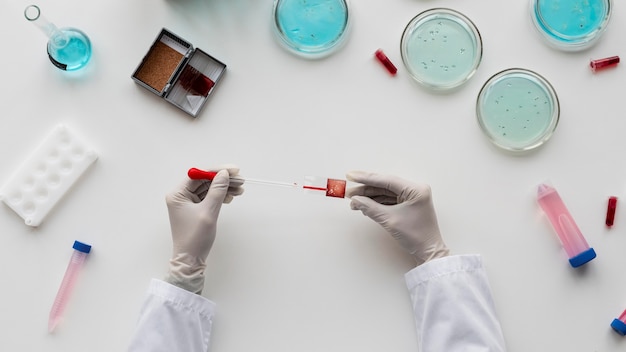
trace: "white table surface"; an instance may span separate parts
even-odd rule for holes
[[[588,68],[589,59],[625,54],[626,7],[617,1],[609,28],[595,48],[579,53],[564,53],[548,48],[532,30],[526,0],[428,0],[352,0],[352,26],[346,46],[325,60],[311,61],[292,56],[277,44],[270,27],[272,0],[127,0],[93,1],[64,0],[39,4],[45,17],[58,25],[79,27],[92,38],[93,60],[81,74],[67,74],[51,66],[45,54],[46,37],[21,15],[29,0],[3,0],[0,15],[5,41],[0,68],[3,80],[0,109],[0,185],[4,182],[55,125],[66,124],[97,149],[99,159],[37,228],[29,228],[8,206],[0,205],[0,351],[123,351],[130,339],[149,280],[166,272],[171,246],[164,195],[186,178],[186,169],[234,162],[246,177],[299,182],[306,175],[341,178],[353,168],[388,173],[431,184],[443,236],[455,254],[480,253],[484,257],[509,351],[624,351],[626,342],[609,328],[610,322],[626,308],[626,282],[621,275],[626,264],[626,206],[619,205],[614,228],[603,226],[608,196],[624,197],[626,166],[621,153],[626,150],[625,67],[594,74]],[[204,295],[219,304],[213,332],[212,351],[417,351],[410,301],[403,278],[413,263],[379,226],[349,208],[347,200],[311,196],[289,189],[247,185],[245,194],[222,209],[217,239],[209,257]],[[495,72],[512,67],[530,68],[546,77],[554,86],[561,101],[561,119],[552,140],[533,153],[515,157],[492,146],[482,134],[475,119],[475,99],[482,84]],[[448,7],[461,11],[476,23],[484,41],[484,58],[474,78],[453,94],[432,94],[411,81],[400,59],[399,44],[403,28],[415,14],[432,7]],[[198,118],[194,120],[133,82],[130,76],[163,26],[228,64],[228,72]],[[579,270],[571,269],[554,233],[535,201],[535,186],[546,179],[555,185],[599,258]],[[47,333],[47,316],[77,238],[94,246],[59,329],[52,335]],[[380,47],[400,69],[396,77],[389,76],[372,55]]]

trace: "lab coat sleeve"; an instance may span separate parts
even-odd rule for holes
[[[413,305],[418,341],[419,352],[453,352],[457,351],[468,352],[502,352],[506,350],[502,330],[496,315],[493,298],[481,257],[477,255],[464,255],[440,258],[421,265],[407,273],[405,277]]]
[[[154,352],[158,351],[169,352],[204,352],[208,350],[215,304],[201,296],[182,289],[163,281],[152,279],[144,303],[141,310],[135,333],[130,343],[129,352]]]

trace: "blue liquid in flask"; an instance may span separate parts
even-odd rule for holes
[[[299,54],[323,56],[329,54],[341,44],[348,26],[348,8],[345,0],[275,0],[274,16],[275,24],[279,37],[288,48]]]
[[[92,53],[90,40],[85,33],[75,28],[58,28],[41,15],[40,7],[34,5],[30,5],[25,8],[24,14],[25,18],[39,27],[48,38],[47,51],[50,60],[57,68],[68,71],[78,70],[86,65],[89,61]]]
[[[64,28],[60,30],[65,36],[65,38],[60,40],[56,40],[53,38],[48,42],[47,49],[50,60],[58,68],[69,71],[77,70],[85,66],[89,61],[91,57],[91,46],[89,38],[81,31],[73,28]]]

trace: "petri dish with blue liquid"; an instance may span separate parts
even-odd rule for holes
[[[530,11],[533,24],[545,41],[554,48],[565,51],[578,51],[586,49],[594,45],[605,31],[610,19],[612,10],[611,0],[530,0]]]
[[[333,53],[345,43],[349,26],[349,13],[347,0],[274,0],[273,15],[274,32],[283,46],[297,55],[308,58],[319,58],[327,56]]]
[[[476,71],[482,59],[482,41],[480,33],[472,21],[464,15],[454,10],[445,8],[434,8],[422,12],[413,18],[406,26],[401,38],[401,54],[402,60],[410,75],[420,84],[432,90],[439,91],[444,91],[456,88],[471,78]]]
[[[558,97],[553,87],[544,77],[530,70],[518,68],[512,68],[500,72],[492,76],[483,86],[477,98],[476,110],[477,120],[482,131],[492,143],[501,148],[513,152],[526,152],[541,146],[551,137],[557,126],[560,114],[560,109]]]

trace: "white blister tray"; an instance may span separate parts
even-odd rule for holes
[[[81,140],[74,135],[65,125],[59,125],[52,131],[33,153],[17,170],[0,190],[0,199],[24,219],[26,225],[35,227],[39,226],[49,212],[79,178],[97,158],[97,154]]]

